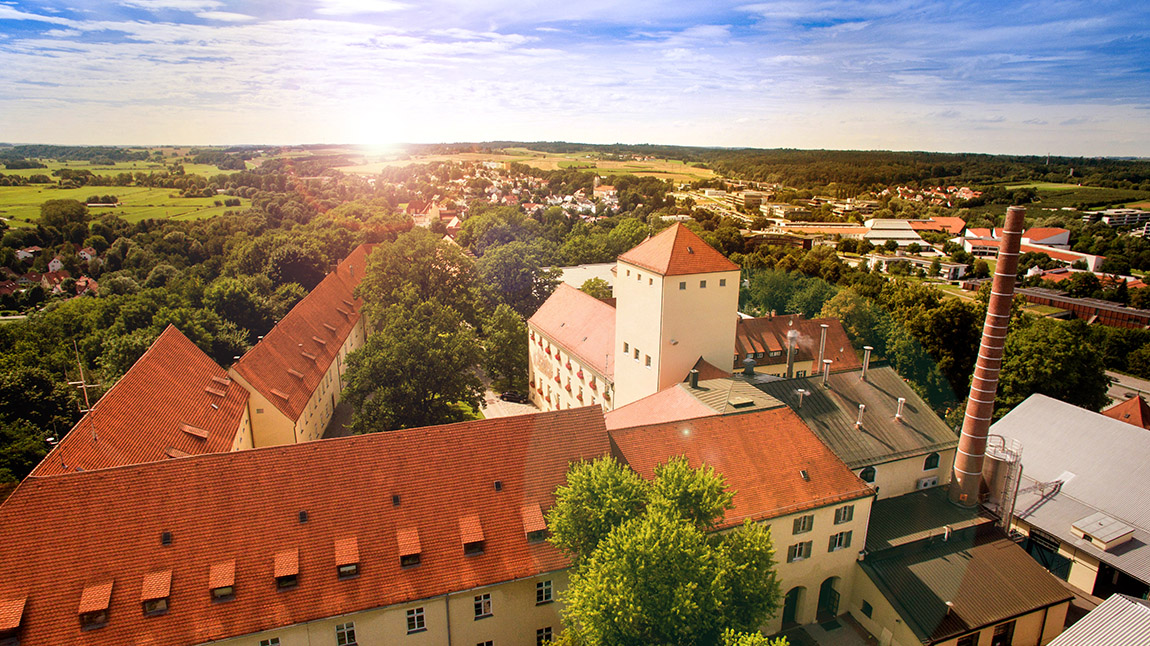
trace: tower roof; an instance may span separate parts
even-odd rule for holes
[[[696,274],[739,270],[738,266],[708,244],[699,236],[681,224],[676,224],[619,256],[619,260],[657,273],[664,276]]]
[[[1144,428],[1150,429],[1150,407],[1141,396],[1137,396],[1109,408],[1101,412],[1105,416],[1137,426]]]

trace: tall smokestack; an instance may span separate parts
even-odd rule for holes
[[[1025,214],[1025,208],[1012,206],[1008,210],[1005,218],[982,338],[966,408],[962,431],[953,469],[953,475],[949,490],[949,500],[959,506],[972,507],[978,505],[987,437],[992,417],[1004,345],[1009,323],[1017,270],[1021,235]]]
[[[827,324],[820,324],[821,332],[819,352],[819,364],[821,364],[825,358],[825,347],[827,332],[829,325]]]
[[[789,380],[794,377],[794,356],[798,338],[798,330],[790,329],[787,334],[787,363],[786,376]]]

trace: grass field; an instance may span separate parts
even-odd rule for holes
[[[9,226],[31,226],[39,218],[40,206],[43,202],[53,199],[73,199],[82,201],[94,194],[114,194],[121,200],[121,207],[91,209],[96,218],[105,213],[115,214],[129,221],[137,221],[150,218],[200,219],[220,214],[226,211],[250,206],[250,201],[245,199],[240,207],[217,207],[213,205],[217,199],[222,201],[225,196],[202,198],[180,198],[176,189],[138,187],[84,187],[73,189],[53,189],[40,186],[0,187],[0,217],[5,218]]]
[[[1009,185],[1005,187],[1008,190],[1014,190],[1024,188],[1033,188],[1047,191],[1070,190],[1074,190],[1082,188],[1091,189],[1095,187],[1083,187],[1072,184],[1068,184],[1047,182],[1031,182],[1029,183]]]
[[[1100,203],[1105,202],[1114,206],[1139,202],[1150,203],[1150,192],[1134,190],[1106,188],[1042,182],[1035,182],[1023,184],[1013,184],[1003,187],[1009,190],[1021,188],[1035,188],[1037,192],[1037,202],[1025,205],[1028,210],[1028,218],[1045,217],[1055,213],[1068,213],[1062,209],[1073,209],[1080,204],[1094,205],[1091,209],[1108,208]],[[985,205],[971,209],[973,213],[1001,215],[1007,208],[1002,205]]]
[[[47,168],[9,170],[0,166],[0,174],[6,175],[26,177],[39,174],[52,177],[51,173],[56,170],[64,168],[91,171],[94,175],[105,176],[110,176],[125,172],[149,172],[164,171],[164,164],[150,161],[120,162],[110,165],[93,165],[87,162],[79,161],[62,162],[42,159]],[[197,174],[207,177],[211,177],[218,174],[230,174],[238,171],[223,171],[211,164],[202,164],[184,163],[183,167],[186,174]]]

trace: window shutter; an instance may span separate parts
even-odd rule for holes
[[[846,531],[844,537],[844,542],[843,547],[850,547],[852,535],[852,531]]]
[[[829,540],[828,548],[828,552],[834,551],[836,544],[836,539],[837,535],[832,535]]]

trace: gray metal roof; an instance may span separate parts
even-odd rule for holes
[[[945,487],[933,487],[928,489],[891,498],[880,499],[873,503],[867,531],[866,550],[871,553],[917,541],[944,535],[948,526],[952,533],[972,526],[993,522],[992,518],[975,509],[967,509],[948,503]]]
[[[699,381],[698,388],[691,388],[686,382],[677,385],[704,404],[721,414],[782,407],[784,403],[746,382],[728,378]]]
[[[937,538],[888,549],[865,559],[859,564],[913,632],[925,643],[940,642],[1013,617],[1069,600],[1073,595],[1023,550],[991,525],[985,525],[953,533],[947,542]]]
[[[1050,642],[1048,646],[1130,646],[1150,644],[1150,602],[1115,593],[1060,635]]]
[[[828,388],[822,385],[821,376],[754,384],[757,388],[790,406],[809,427],[852,469],[957,447],[957,433],[949,428],[891,367],[872,365],[867,374],[867,381],[861,381],[861,370],[830,374]],[[898,397],[906,398],[901,422],[895,419]],[[856,428],[860,404],[866,405],[861,428]],[[800,407],[798,389],[807,390]]]
[[[1040,482],[1063,481],[1058,497],[1066,495],[1109,516],[1143,530],[1150,530],[1150,479],[1144,476],[1150,461],[1150,442],[1144,429],[1038,394],[1031,396],[992,426],[991,433],[1018,440],[1023,445],[1022,460],[1025,476]],[[1021,500],[1016,505],[1016,512],[1027,509]],[[1068,522],[1080,520],[1091,513],[1083,513]]]

